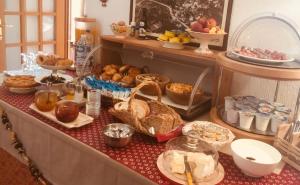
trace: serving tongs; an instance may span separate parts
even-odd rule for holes
[[[191,168],[187,158],[187,155],[184,156],[185,171],[186,176],[187,180],[187,184],[189,185],[193,185],[193,180]]]
[[[298,119],[298,115],[300,100],[300,87],[298,93],[298,94],[296,102],[296,106],[295,106],[293,122],[292,122],[290,127],[289,128],[289,129],[286,134],[285,133],[284,140],[285,140],[290,143],[292,143],[293,139],[293,133],[298,132],[300,132],[300,121]]]

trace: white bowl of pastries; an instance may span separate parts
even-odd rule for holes
[[[193,121],[195,122],[186,123],[182,130],[183,135],[187,135],[189,131],[193,130],[197,132],[199,136],[200,140],[201,140],[209,144],[217,150],[221,150],[222,148],[227,146],[232,142],[235,137],[233,133],[228,129],[207,121]]]
[[[246,175],[253,177],[260,177],[265,176],[272,173],[280,161],[281,161],[282,157],[279,151],[270,145],[263,142],[251,139],[239,139],[232,142],[231,145],[232,155],[235,163],[242,171]]]
[[[36,60],[37,64],[41,66],[43,68],[51,70],[64,70],[69,68],[73,65],[73,61],[72,60],[59,58],[58,56],[54,55],[38,55]]]

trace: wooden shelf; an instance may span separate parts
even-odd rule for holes
[[[225,52],[223,52],[218,54],[217,60],[217,64],[225,69],[229,70],[233,72],[238,72],[253,76],[270,79],[277,80],[292,81],[296,80],[300,80],[300,69],[286,69],[278,68],[266,67],[255,65],[244,63],[230,59],[225,56]]]
[[[273,144],[274,140],[274,136],[266,136],[252,133],[241,130],[237,128],[233,127],[226,123],[219,117],[217,108],[215,107],[211,109],[210,115],[211,121],[221,126],[229,129],[234,133],[237,138],[246,138],[258,140],[265,142],[269,144]]]
[[[174,49],[170,49],[162,47],[160,42],[155,40],[140,40],[133,38],[128,37],[126,38],[118,38],[112,35],[106,35],[101,37],[102,41],[102,43],[109,42],[117,43],[123,45],[123,48],[129,47],[145,51],[150,51],[154,52],[155,55],[166,56],[170,58],[178,59],[180,60],[184,60],[188,62],[192,62],[195,64],[200,64],[208,66],[214,66],[216,62],[217,58],[217,55],[221,52],[217,51],[213,51],[215,52],[211,55],[201,55],[194,52],[196,48],[194,47],[186,46],[185,49],[179,50]]]

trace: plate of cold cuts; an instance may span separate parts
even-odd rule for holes
[[[257,48],[244,47],[244,46],[239,49],[235,49],[232,53],[237,56],[246,60],[248,60],[254,62],[262,63],[275,64],[280,64],[288,62],[292,62],[296,59],[287,56],[285,53],[273,50]]]

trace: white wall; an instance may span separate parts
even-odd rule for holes
[[[86,0],[86,12],[88,17],[97,18],[99,29],[102,34],[111,34],[110,25],[113,22],[120,21],[118,20],[123,20],[128,23],[129,21],[130,4],[130,0],[109,0],[107,3],[107,7],[102,7],[101,2],[98,0]]]
[[[240,23],[247,18],[256,14],[266,12],[277,12],[286,16],[293,20],[300,27],[300,15],[299,10],[300,4],[300,0],[234,0],[234,4],[230,32],[230,37]],[[123,20],[128,22],[129,20],[130,0],[112,0],[108,1],[108,6],[105,8],[101,7],[99,0],[87,0],[87,15],[90,17],[95,17],[100,25],[100,29],[103,34],[111,34],[109,26],[113,21]],[[254,95],[272,100],[274,94],[276,82],[269,80],[259,79],[238,74],[236,74],[233,81],[232,94],[249,94]],[[280,88],[279,97],[279,101],[286,104],[293,109],[295,102],[297,91],[300,86],[300,82],[283,82]]]

